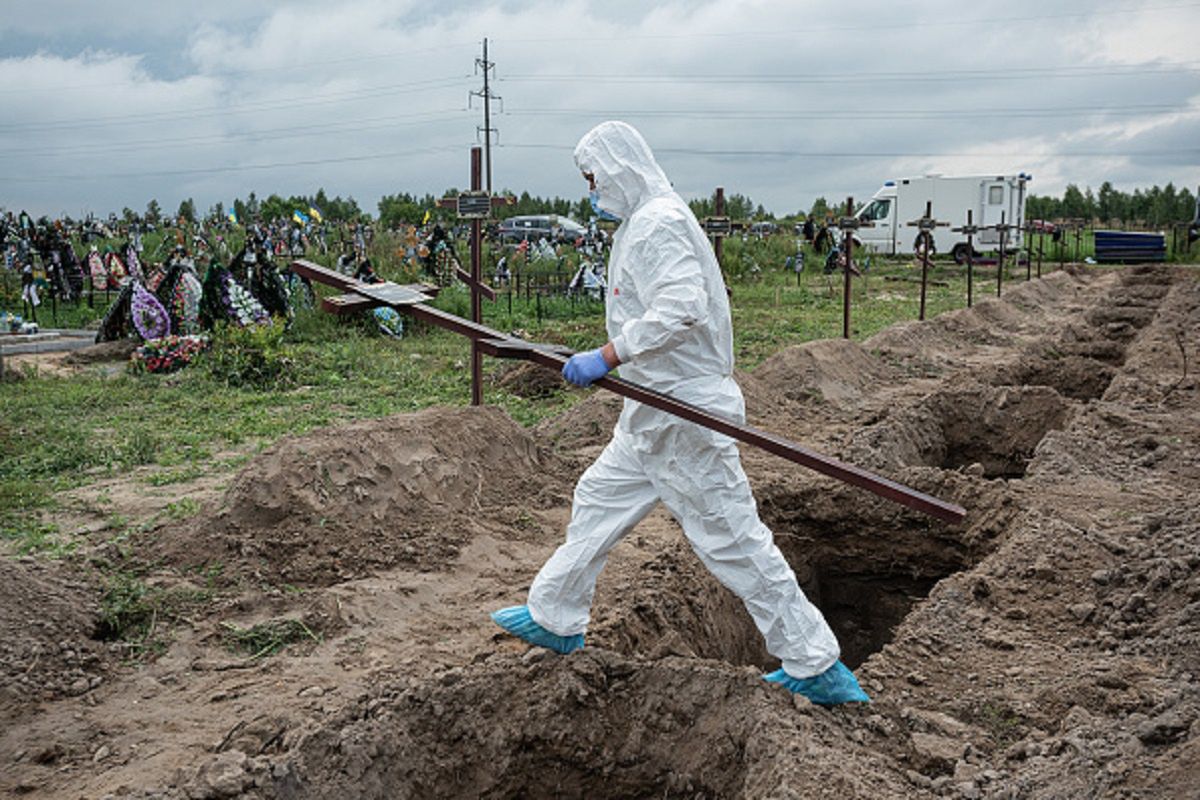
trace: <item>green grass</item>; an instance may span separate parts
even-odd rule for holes
[[[221,623],[223,644],[232,651],[243,655],[248,659],[257,659],[275,655],[291,644],[308,640],[319,643],[321,639],[299,619],[277,619],[257,624],[248,628],[243,628],[231,623]]]

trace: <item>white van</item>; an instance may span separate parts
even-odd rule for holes
[[[933,231],[934,252],[952,253],[956,262],[964,263],[966,259],[966,235],[950,231],[967,223],[967,210],[973,211],[972,223],[980,228],[1000,223],[1002,214],[1006,223],[1017,227],[1008,231],[1005,248],[1015,250],[1022,246],[1023,236],[1020,228],[1025,222],[1026,186],[1033,176],[1020,173],[1016,175],[941,176],[935,175],[886,181],[869,202],[856,213],[857,219],[873,222],[873,227],[859,228],[855,233],[855,243],[872,251],[887,254],[915,253],[919,230],[906,224],[924,216],[927,202],[932,204],[932,215],[936,220],[951,223],[945,227],[938,227]],[[998,231],[984,230],[974,235],[975,250],[998,250],[1000,238]]]

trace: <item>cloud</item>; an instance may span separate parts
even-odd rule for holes
[[[582,132],[604,118],[623,118],[642,129],[681,194],[706,195],[719,184],[783,214],[808,207],[816,196],[867,198],[885,179],[907,174],[1031,171],[1037,193],[1057,193],[1066,183],[1134,185],[1198,182],[1196,65],[1185,46],[1200,28],[1196,5],[1163,3],[1136,14],[1116,3],[989,2],[951,11],[944,3],[856,4],[853,14],[782,0],[589,4],[581,0],[437,4],[359,0],[347,3],[285,2],[247,10],[247,4],[86,4],[70,14],[62,3],[34,5],[0,23],[0,99],[7,111],[0,128],[0,204],[45,213],[139,209],[153,196],[168,210],[189,196],[202,208],[250,192],[353,194],[368,211],[384,192],[435,192],[467,183],[468,153],[482,122],[479,97],[468,97],[483,84],[473,65],[485,35],[496,66],[494,185],[541,195],[581,196],[569,152]],[[105,30],[103,45],[87,42],[88,30]]]

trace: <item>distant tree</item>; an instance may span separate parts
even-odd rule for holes
[[[386,228],[395,228],[402,224],[421,224],[426,210],[417,198],[407,193],[400,193],[395,195],[386,195],[381,198],[378,204],[379,218],[380,223]]]
[[[824,220],[826,216],[830,211],[827,201],[824,197],[818,197],[814,202],[809,212],[808,216],[818,223]]]
[[[147,221],[157,225],[161,221],[161,207],[156,199],[152,199],[147,203],[146,216]]]
[[[194,202],[192,198],[188,198],[181,202],[176,214],[176,218],[191,223],[196,222],[196,214]]]
[[[225,217],[225,213],[222,201],[217,201],[210,209],[208,216],[212,221],[222,221]]]
[[[123,220],[127,223],[131,223],[136,221],[137,217],[136,213],[130,207],[125,207],[122,212],[122,216]]]

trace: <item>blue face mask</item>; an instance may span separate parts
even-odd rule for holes
[[[589,198],[592,208],[600,219],[618,223],[622,221],[620,218],[608,211],[603,209],[599,205],[599,195],[598,190],[592,189],[589,194]]]

